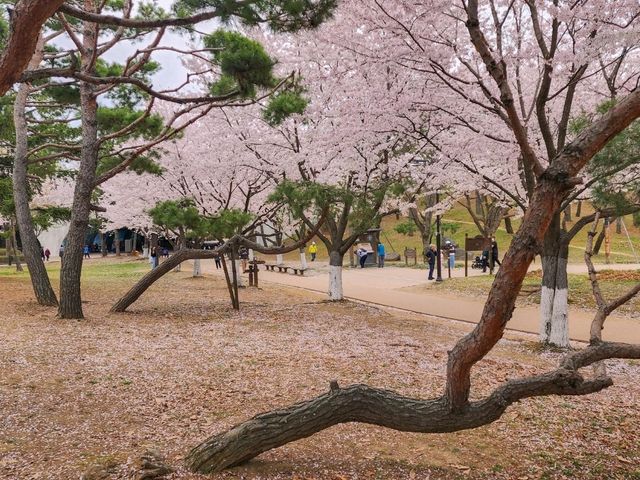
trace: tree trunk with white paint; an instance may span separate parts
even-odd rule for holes
[[[201,268],[201,261],[200,259],[196,259],[194,260],[193,269],[193,277],[199,277],[202,275]]]
[[[242,261],[236,258],[235,262],[235,266],[237,274],[237,283],[238,287],[243,287],[245,286],[243,277],[242,266]]]
[[[300,255],[301,267],[302,269],[306,269],[309,267],[308,266],[305,253],[305,248],[303,247],[301,248],[300,249]]]
[[[568,243],[563,240],[559,225],[560,215],[556,214],[545,238],[542,255],[542,263],[543,273],[540,306],[540,341],[562,347],[569,347],[568,318],[568,279],[567,274],[568,252]]]
[[[276,255],[276,263],[277,265],[281,265],[284,264],[284,260],[283,255],[279,254],[280,255]]]
[[[330,260],[329,265],[329,299],[332,301],[338,301],[343,300],[344,296],[343,293],[342,274],[343,254],[337,251],[331,251],[329,257]]]

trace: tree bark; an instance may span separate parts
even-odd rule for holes
[[[64,2],[64,0],[22,0],[16,4],[11,16],[10,25],[11,32],[6,46],[0,57],[0,95],[4,95],[20,77],[23,72],[27,67],[36,49],[41,28],[44,24]]]
[[[514,231],[511,219],[511,217],[507,216],[505,216],[504,219],[505,229],[508,234],[514,234]]]
[[[19,87],[14,103],[15,149],[13,175],[13,191],[17,223],[19,227],[23,250],[36,300],[40,305],[49,306],[57,306],[58,302],[41,255],[41,246],[37,238],[29,205],[28,180],[27,172],[28,164],[28,135],[27,131],[28,127],[25,111],[28,98],[31,89],[26,83]],[[38,50],[29,66],[35,68],[41,62],[43,42],[40,38]]]
[[[500,418],[510,404],[525,398],[552,394],[565,395],[582,395],[594,392],[610,386],[613,382],[608,378],[585,382],[577,371],[562,368],[546,374],[507,382],[484,399],[469,403],[463,411],[451,412],[444,397],[428,400],[405,397],[394,392],[370,387],[366,385],[354,385],[341,389],[336,382],[331,382],[330,391],[313,399],[295,404],[289,407],[261,414],[220,434],[212,436],[189,452],[185,460],[191,470],[202,473],[211,473],[242,464],[266,451],[309,436],[337,424],[355,422],[373,424],[401,431],[428,433],[443,433],[475,428],[491,423]],[[640,356],[640,350],[627,352],[630,357]]]
[[[202,276],[201,263],[200,259],[194,259],[193,270],[193,277],[198,277]]]
[[[70,224],[61,272],[60,287],[60,302],[58,310],[58,317],[65,319],[84,319],[81,297],[81,274],[83,259],[83,251],[90,213],[90,201],[96,174],[99,146],[98,142],[97,107],[97,100],[94,85],[81,81],[79,85],[81,101],[82,142],[80,167],[77,173],[72,208]],[[98,26],[86,21],[83,28],[83,46],[86,51],[82,56],[82,70],[87,73],[92,73],[94,60],[93,55],[97,39]],[[85,10],[94,11],[94,0],[85,0]]]
[[[114,232],[114,238],[115,252],[116,256],[121,256],[120,244],[120,240],[119,229],[115,229]]]
[[[306,269],[308,268],[307,259],[306,261],[305,247],[301,247],[299,250],[299,251],[301,266],[302,269]]]
[[[582,201],[583,200],[578,200],[575,215],[577,217],[581,217]]]
[[[13,220],[11,220],[11,243],[13,251],[16,267],[16,271],[21,272],[23,271],[22,263],[20,257],[20,252],[18,249],[18,244],[16,236],[16,228],[15,224]]]
[[[333,301],[338,301],[343,300],[344,296],[343,291],[342,276],[343,260],[344,256],[340,251],[332,250],[329,254],[329,299]]]
[[[540,306],[540,339],[543,343],[547,343],[562,347],[569,347],[568,322],[568,280],[567,271],[569,238],[567,239],[560,228],[560,213],[558,212],[554,217],[551,225],[545,236],[542,252],[542,265],[543,273]]]

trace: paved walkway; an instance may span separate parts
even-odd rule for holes
[[[484,303],[477,299],[470,299],[451,294],[444,294],[434,291],[428,286],[433,283],[426,280],[426,270],[395,267],[386,267],[382,269],[371,267],[363,269],[343,268],[343,284],[345,296],[350,299],[461,321],[478,323]],[[315,263],[311,272],[303,277],[283,273],[260,271],[260,281],[301,288],[324,294],[328,291],[328,269],[325,263]],[[640,343],[640,321],[612,314],[607,320],[603,336],[604,340]],[[537,334],[539,322],[539,308],[535,306],[516,308],[507,328]],[[593,314],[587,311],[570,308],[570,336],[572,340],[588,341],[589,330]],[[627,269],[631,270],[640,268],[638,264],[618,264],[605,267],[620,270]],[[586,273],[586,265],[570,265],[569,272],[574,273]],[[216,272],[212,262],[203,262],[204,270],[208,273]],[[453,271],[453,277],[464,276],[464,268],[458,268]],[[469,271],[474,275],[482,274],[478,270]],[[446,269],[443,274],[446,280]],[[533,269],[541,267],[533,265]]]

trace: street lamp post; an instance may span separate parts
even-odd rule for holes
[[[437,257],[436,261],[437,271],[436,282],[441,282],[443,281],[441,273],[442,273],[441,256],[441,233],[440,214],[436,214],[436,241]],[[436,207],[439,203],[439,193],[440,192],[436,191]]]

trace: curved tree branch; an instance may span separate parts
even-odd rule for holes
[[[62,5],[64,0],[22,0],[17,3],[11,15],[10,26],[11,32],[6,46],[0,58],[0,95],[4,95],[20,77],[28,65],[35,51],[40,31],[43,24]]]

